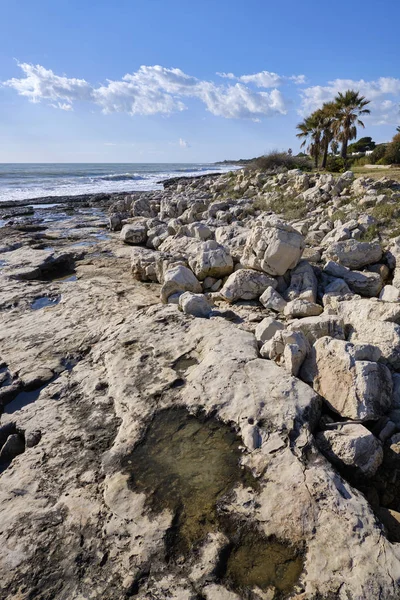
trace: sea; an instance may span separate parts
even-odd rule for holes
[[[82,163],[70,164],[62,163],[30,164],[26,163],[10,164],[2,163],[0,167],[0,202],[15,200],[26,200],[54,196],[69,196],[113,192],[144,191],[162,189],[161,180],[181,176],[192,176],[211,173],[226,172],[238,167],[227,165],[188,163],[100,163]]]

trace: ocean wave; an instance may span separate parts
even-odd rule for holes
[[[131,180],[136,181],[146,179],[143,177],[138,175],[134,175],[129,173],[124,173],[126,174],[112,174],[100,177],[101,180],[108,181],[127,181]]]
[[[205,166],[203,167],[198,167],[192,168],[194,167],[176,169],[175,172],[180,173],[191,173],[204,172],[216,170],[221,170],[216,167],[210,166]]]

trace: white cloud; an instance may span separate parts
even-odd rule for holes
[[[57,108],[61,110],[68,111],[73,111],[73,107],[71,104],[58,102],[58,103],[55,104],[53,103],[49,105],[55,108]]]
[[[14,88],[20,95],[25,96],[32,102],[38,102],[43,99],[55,101],[64,100],[70,104],[76,100],[92,100],[92,87],[85,80],[56,75],[51,71],[39,65],[33,65],[25,63],[17,63],[24,73],[25,77],[20,79],[14,78],[5,82],[4,85]],[[65,109],[65,103],[58,107]]]
[[[190,148],[190,147],[189,143],[185,140],[181,138],[179,140],[179,146],[186,149],[186,148]]]
[[[306,88],[301,91],[302,101],[301,107],[299,111],[300,115],[306,115],[318,108],[325,102],[332,100],[339,92],[343,92],[349,89],[354,89],[371,101],[368,107],[371,111],[371,116],[366,118],[372,124],[378,125],[387,124],[396,124],[399,120],[400,84],[400,79],[389,77],[382,77],[372,81],[345,79],[338,79],[331,81],[325,86],[314,86]],[[396,103],[385,97],[389,95],[398,97]]]
[[[50,100],[52,106],[65,110],[72,110],[74,101],[89,101],[100,107],[104,113],[120,112],[135,115],[169,114],[187,109],[184,101],[187,97],[200,100],[213,115],[228,118],[240,118],[258,120],[262,117],[286,113],[286,103],[282,94],[274,88],[270,93],[254,91],[241,83],[233,85],[218,85],[213,82],[201,80],[186,74],[179,69],[159,66],[141,66],[136,72],[127,74],[120,80],[111,80],[95,88],[85,80],[58,76],[52,71],[41,66],[22,63],[20,65],[25,77],[10,79],[3,84],[16,90],[20,95],[28,97],[30,101],[35,102]]]
[[[261,88],[273,88],[278,87],[288,82],[293,82],[296,84],[304,84],[306,80],[304,75],[288,76],[281,76],[273,72],[263,71],[258,73],[239,76],[236,76],[232,73],[217,73],[217,75],[223,78],[240,81],[247,84],[253,84]]]

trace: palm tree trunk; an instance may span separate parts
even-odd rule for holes
[[[346,136],[343,141],[341,151],[341,157],[344,159],[348,158],[347,157],[347,153],[348,139]]]
[[[323,156],[322,165],[321,165],[323,169],[327,169],[326,168],[328,153],[329,144],[327,141],[324,146],[324,152]]]
[[[316,151],[314,156],[315,160],[315,169],[318,169],[319,155],[318,151],[317,153]]]

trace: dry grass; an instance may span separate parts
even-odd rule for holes
[[[385,176],[393,180],[400,182],[400,166],[395,168],[391,168],[385,167],[372,169],[367,166],[362,167],[360,166],[353,166],[351,169],[354,173],[356,177],[363,176],[369,177],[376,180],[381,178]]]

